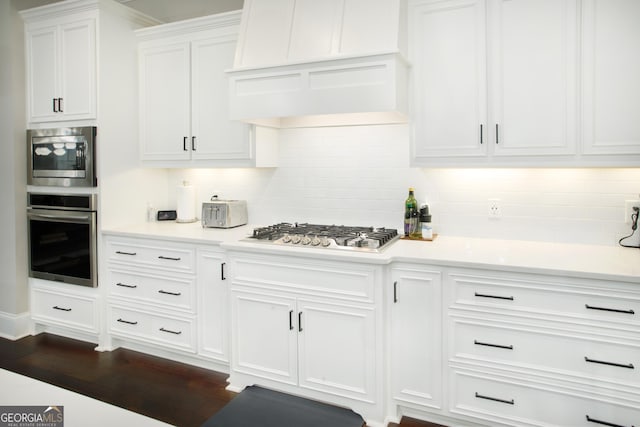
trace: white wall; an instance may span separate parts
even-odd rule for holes
[[[11,1],[3,0],[0,4],[0,76],[0,146],[2,150],[0,157],[0,198],[2,202],[0,209],[0,273],[0,334],[12,335],[11,331],[2,331],[2,317],[22,313],[28,309],[26,245],[26,158],[25,137],[24,66],[22,26]]]
[[[175,208],[175,188],[184,179],[190,180],[198,189],[199,201],[207,199],[213,192],[219,192],[223,198],[248,199],[250,223],[267,224],[283,221],[313,222],[401,227],[404,200],[409,186],[415,186],[418,200],[429,204],[432,212],[435,232],[448,235],[616,245],[619,238],[629,234],[631,228],[624,223],[624,199],[640,198],[640,168],[621,169],[417,169],[409,167],[409,139],[406,125],[304,129],[282,130],[280,145],[280,167],[273,169],[175,170],[170,172],[168,205],[162,208]],[[488,220],[487,203],[488,198],[500,198],[503,214],[500,220]],[[626,242],[637,244],[638,238]]]

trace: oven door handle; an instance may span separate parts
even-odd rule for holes
[[[79,222],[90,223],[92,220],[93,212],[72,212],[58,213],[60,212],[52,213],[43,213],[32,211],[28,211],[28,218],[32,220],[51,220],[59,222]]]

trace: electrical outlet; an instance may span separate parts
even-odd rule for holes
[[[496,219],[501,217],[502,215],[502,211],[501,206],[500,199],[488,199],[488,217],[492,219]]]
[[[634,209],[632,208],[636,207],[640,209],[640,200],[626,200],[625,203],[625,223],[627,224],[631,224],[631,218],[634,213]]]

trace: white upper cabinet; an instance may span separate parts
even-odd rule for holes
[[[487,151],[486,130],[486,79],[484,2],[473,0],[450,2],[415,2],[411,4],[408,26],[411,37],[409,54],[413,67],[412,112],[412,160],[418,164],[431,162],[438,158],[463,156],[485,158]]]
[[[575,153],[576,139],[576,88],[577,78],[576,57],[577,13],[575,0],[490,0],[488,10],[489,50],[489,95],[488,140],[495,156],[528,155],[571,155]]]
[[[236,44],[239,13],[233,12],[142,30],[137,33],[141,41],[139,47],[140,139],[142,160],[164,167],[257,166],[273,166],[275,162],[275,133],[229,119],[228,98],[228,84],[225,70],[232,67]]]
[[[413,65],[412,158],[413,165],[441,165],[505,163],[515,156],[540,156],[539,162],[544,163],[547,156],[574,155],[576,142],[576,0],[455,0],[438,2],[424,1],[411,1],[409,11],[410,59]]]
[[[582,97],[583,101],[582,122],[583,151],[586,155],[619,154],[640,154],[640,3],[636,0],[584,0],[582,18]],[[635,166],[640,165],[640,159],[635,155]]]
[[[72,120],[96,119],[96,20],[95,13],[83,13],[48,20],[26,23],[27,88],[28,94],[28,122],[33,123]]]

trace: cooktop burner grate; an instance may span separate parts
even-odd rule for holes
[[[306,223],[280,223],[263,227],[255,228],[251,237],[246,240],[286,245],[305,247],[347,249],[378,252],[400,237],[395,229],[355,226],[310,224]]]

